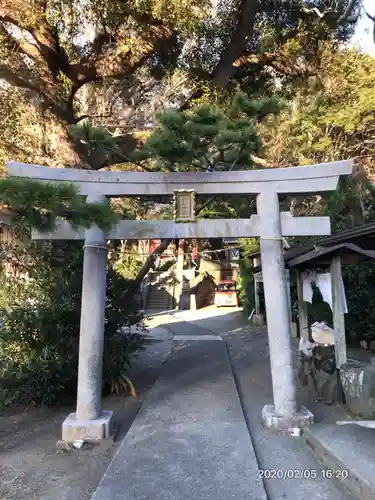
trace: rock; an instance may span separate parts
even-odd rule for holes
[[[82,440],[76,440],[78,441],[74,441],[73,446],[78,449],[81,449],[83,447],[84,443],[84,441]]]
[[[367,349],[367,341],[365,340],[361,340],[360,343],[361,348],[366,349]]]
[[[318,344],[327,345],[334,345],[334,330],[326,325],[325,323],[321,322],[314,322],[311,326],[311,333],[313,341]]]
[[[73,450],[73,444],[66,441],[61,440],[56,443],[57,453],[67,453]]]
[[[375,419],[375,367],[372,365],[360,363],[355,363],[357,364],[352,366],[348,365],[343,367],[340,372],[342,384],[345,396],[346,403],[350,411],[355,414],[367,419]]]
[[[263,314],[254,314],[252,319],[253,321],[253,325],[259,327],[261,327],[265,325],[265,321],[264,316]]]

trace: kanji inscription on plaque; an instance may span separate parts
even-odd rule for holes
[[[174,218],[176,222],[195,222],[195,190],[175,190],[174,193]]]

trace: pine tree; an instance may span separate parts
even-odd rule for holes
[[[134,160],[146,166],[149,170],[178,172],[189,171],[208,171],[215,172],[254,168],[254,155],[261,153],[262,147],[257,128],[258,124],[268,116],[279,112],[282,104],[273,98],[253,99],[243,93],[237,93],[224,111],[217,106],[205,104],[199,105],[193,109],[184,111],[167,110],[158,115],[155,129],[146,142],[143,148],[133,154]],[[215,197],[207,201],[199,200],[196,214],[204,217],[225,215],[232,211],[231,216],[236,216],[227,201],[221,197]],[[168,246],[171,240],[165,239],[153,254],[147,260],[136,277],[138,286],[156,259]],[[240,208],[249,214],[251,201],[247,199],[238,201]]]
[[[136,160],[145,162],[148,167],[155,170],[172,171],[223,171],[253,168],[254,162],[253,155],[261,152],[261,143],[256,125],[268,115],[278,113],[280,105],[275,99],[271,98],[253,100],[243,93],[236,93],[225,112],[215,105],[204,104],[187,111],[167,110],[157,115],[155,129],[146,142],[145,146],[133,155]]]

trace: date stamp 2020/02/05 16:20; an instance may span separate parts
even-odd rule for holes
[[[348,478],[348,471],[344,469],[295,469],[289,468],[291,469],[260,469],[258,473],[258,477],[262,479],[286,479],[284,480],[293,479],[344,479]]]

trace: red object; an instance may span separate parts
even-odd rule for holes
[[[152,239],[154,240],[150,240],[149,249],[149,255],[150,255],[160,246],[161,242],[161,240],[159,239]]]
[[[149,249],[149,255],[151,255],[160,245],[161,244],[161,240],[159,239],[152,239],[154,240],[150,240]],[[160,256],[161,259],[169,258],[173,257],[173,251],[169,246]]]
[[[198,253],[197,246],[194,246],[192,250],[192,255],[191,253],[192,260],[196,260],[198,256]]]

